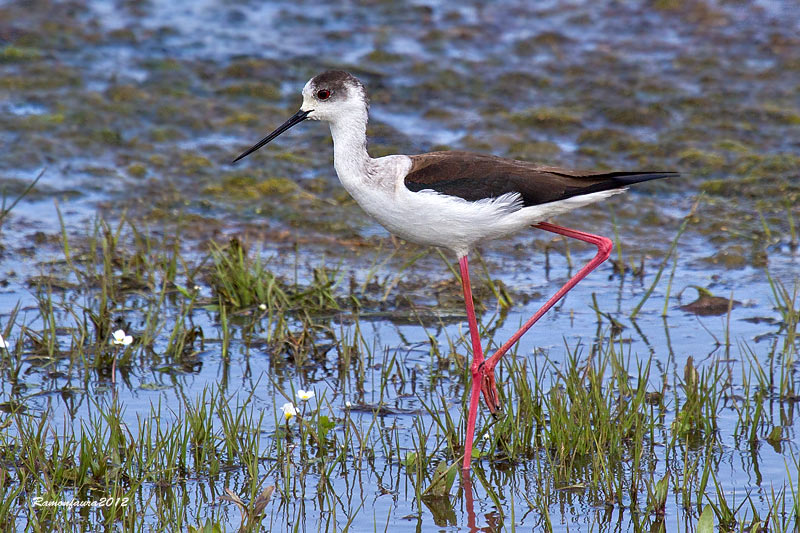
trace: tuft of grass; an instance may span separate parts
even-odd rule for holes
[[[211,252],[214,267],[209,280],[221,303],[235,310],[260,306],[273,313],[282,313],[304,311],[310,313],[319,313],[341,310],[340,306],[334,293],[334,289],[338,283],[337,272],[319,268],[314,269],[312,283],[305,287],[285,282],[268,269],[258,254],[251,254],[238,238],[233,237],[224,249],[213,242]]]

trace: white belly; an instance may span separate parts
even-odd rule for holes
[[[411,192],[403,186],[392,193],[379,190],[359,195],[356,199],[363,209],[392,233],[408,241],[426,245],[438,246],[450,249],[459,257],[466,255],[473,247],[481,242],[510,235],[539,222],[619,193],[622,189],[599,192],[535,206],[519,208],[514,205],[518,195],[506,195],[495,199],[472,202],[430,191]]]

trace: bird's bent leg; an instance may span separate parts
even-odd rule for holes
[[[472,378],[472,383],[465,441],[465,448],[463,466],[465,470],[470,468],[473,441],[478,408],[484,373],[484,359],[472,295],[467,256],[463,256],[459,261],[464,297],[473,351],[473,360],[470,367]]]
[[[593,270],[608,258],[613,247],[612,241],[605,237],[587,233],[544,222],[534,225],[534,227],[593,244],[597,247],[598,251],[594,258],[588,263],[560,289],[503,345],[490,357],[483,362],[485,379],[490,379],[494,386],[494,368],[501,357],[556,303],[570,290]],[[486,398],[486,389],[483,394]],[[492,404],[488,408],[492,410]],[[492,385],[491,389],[496,390]]]

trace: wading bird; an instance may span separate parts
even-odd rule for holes
[[[672,172],[649,171],[631,172],[585,172],[538,165],[533,163],[461,151],[446,151],[412,155],[393,155],[372,159],[367,152],[368,99],[363,84],[348,72],[334,70],[319,74],[307,82],[302,91],[303,100],[300,110],[275,130],[236,158],[236,162],[262,147],[293,126],[307,119],[328,121],[334,145],[334,167],[343,186],[364,210],[392,233],[408,241],[449,249],[458,257],[473,352],[471,369],[472,380],[463,465],[465,470],[470,467],[477,412],[481,392],[492,415],[500,408],[493,371],[498,361],[540,317],[591,271],[608,258],[613,244],[608,238],[553,225],[545,220],[622,192],[631,184],[678,175]],[[478,243],[512,234],[531,226],[593,244],[598,248],[597,255],[573,277],[503,345],[490,357],[484,358],[472,297],[467,255]]]

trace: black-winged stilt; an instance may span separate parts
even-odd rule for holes
[[[341,183],[363,209],[392,233],[408,241],[451,249],[458,258],[473,351],[472,384],[462,469],[470,468],[477,411],[481,390],[491,414],[500,408],[493,370],[498,361],[540,317],[591,271],[608,258],[613,244],[608,238],[549,224],[545,220],[624,191],[627,186],[638,182],[678,175],[673,172],[648,171],[632,172],[584,172],[538,165],[532,163],[459,151],[435,152],[411,156],[395,155],[372,159],[367,152],[368,99],[363,85],[357,78],[344,71],[327,71],[309,80],[302,90],[303,102],[299,111],[274,131],[236,158],[234,163],[257,150],[293,126],[307,119],[329,121],[334,147],[334,165]],[[551,298],[504,344],[490,357],[484,359],[471,291],[467,255],[474,246],[483,241],[508,235],[531,226],[596,245],[598,253]]]

